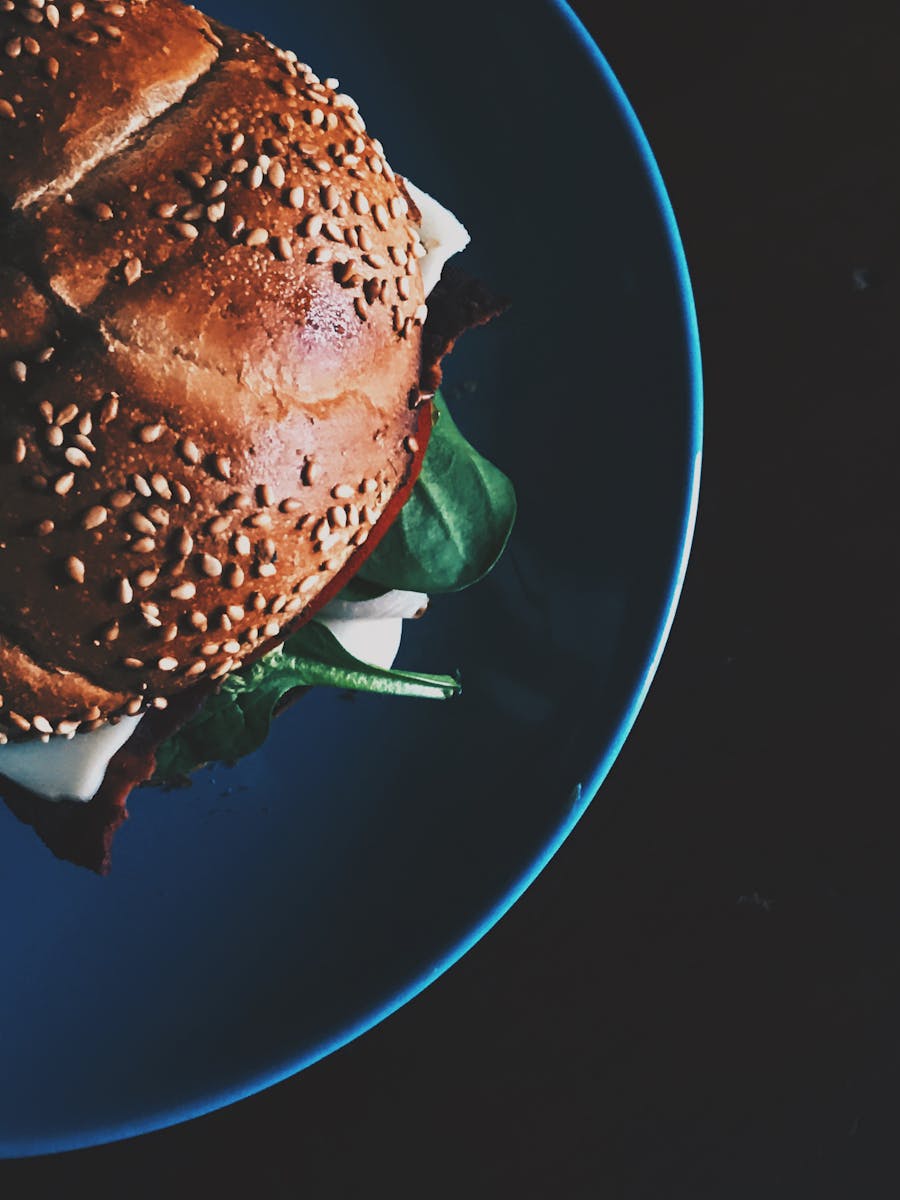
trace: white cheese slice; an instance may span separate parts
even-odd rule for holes
[[[426,296],[430,294],[440,278],[444,267],[448,259],[465,248],[471,240],[468,232],[455,215],[426,193],[405,178],[406,188],[422,214],[422,221],[419,232],[426,254],[419,262]]]
[[[50,800],[66,799],[89,801],[100,787],[110,760],[136,729],[141,717],[123,717],[118,724],[69,738],[53,737],[47,742],[28,742],[0,745],[0,775]],[[400,646],[403,618],[415,616],[428,601],[421,593],[393,592],[378,600],[354,603],[335,601],[319,617],[349,653],[365,662],[387,669],[393,664]],[[469,245],[470,235],[455,215],[407,179],[405,183],[422,216],[420,235],[426,254],[419,262],[426,296],[434,289],[449,258]]]
[[[96,730],[68,738],[55,736],[45,743],[39,741],[0,745],[0,774],[27,789],[52,800],[67,799],[86,801],[93,797],[102,783],[109,761],[135,731],[142,717],[125,716],[115,725],[106,725]]]

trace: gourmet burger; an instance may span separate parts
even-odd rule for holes
[[[152,773],[159,748],[238,674],[265,671],[270,651],[290,647],[296,669],[283,691],[320,680],[390,689],[391,667],[345,634],[354,603],[384,619],[421,609],[427,592],[464,586],[491,565],[506,539],[514,507],[510,492],[454,573],[412,517],[406,518],[432,435],[441,359],[462,329],[485,320],[499,308],[475,283],[443,271],[446,258],[469,240],[455,218],[393,171],[350,96],[262,37],[234,32],[174,0],[0,0],[0,775],[5,799],[61,853],[99,866],[106,852],[74,845],[87,825],[108,831],[122,815],[129,788]],[[445,443],[436,470],[465,480],[466,445],[446,413],[437,423]],[[290,641],[318,613],[318,633]],[[345,589],[369,559],[367,582]]]

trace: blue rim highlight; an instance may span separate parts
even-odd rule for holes
[[[199,1117],[248,1098],[285,1080],[356,1039],[408,1003],[467,953],[507,912],[544,869],[577,824],[609,772],[633,726],[654,677],[670,632],[687,568],[697,513],[702,451],[702,367],[697,320],[688,268],[673,210],[651,148],[626,95],[589,32],[565,0],[549,0],[601,75],[634,141],[651,184],[668,237],[671,263],[678,282],[687,342],[690,393],[689,484],[680,537],[680,549],[643,677],[609,747],[588,780],[573,789],[569,814],[548,843],[482,921],[428,971],[369,1014],[296,1060],[236,1087],[148,1119],[48,1141],[43,1140],[7,1147],[0,1144],[0,1157],[22,1157],[87,1148],[156,1131]]]

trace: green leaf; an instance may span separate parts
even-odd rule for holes
[[[209,698],[200,712],[157,748],[154,782],[173,783],[206,761],[234,761],[256,749],[264,742],[274,715],[284,698],[292,691],[320,685],[392,695],[442,699],[452,697],[462,689],[454,677],[384,669],[365,664],[348,653],[326,627],[313,620],[252,666],[228,677],[218,692]]]
[[[504,550],[516,516],[516,496],[511,481],[468,443],[453,421],[440,392],[434,399],[437,419],[430,438],[421,473],[406,504],[378,546],[362,566],[357,577],[369,584],[433,594],[457,591],[474,584],[490,571]]]

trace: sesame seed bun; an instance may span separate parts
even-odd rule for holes
[[[430,427],[430,407],[420,387],[422,326],[425,318],[418,211],[348,95],[260,37],[232,32],[172,0],[88,1],[37,8],[22,0],[0,0],[0,377],[0,737],[17,738],[66,734],[155,707],[198,683],[218,679],[274,644],[346,581],[401,507],[421,464]]]

